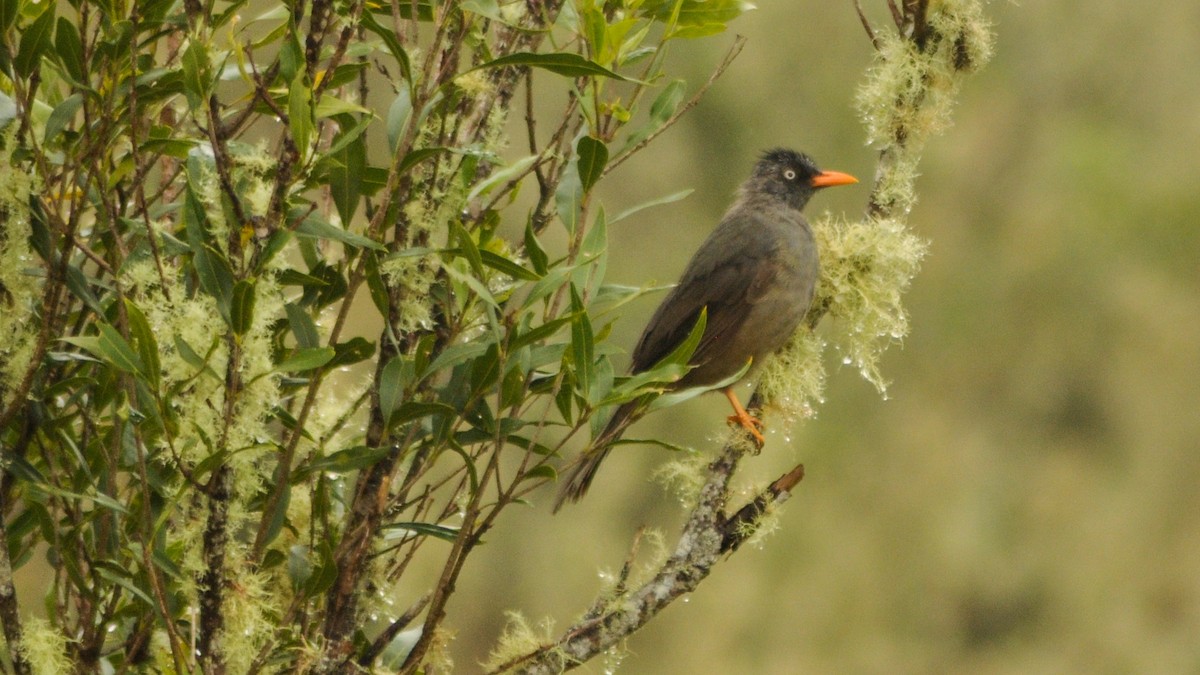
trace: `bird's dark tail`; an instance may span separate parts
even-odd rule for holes
[[[561,484],[552,512],[557,513],[565,503],[578,501],[585,495],[591,484],[600,465],[625,430],[638,417],[637,412],[642,406],[642,400],[635,400],[624,404],[617,409],[603,430],[577,460]]]

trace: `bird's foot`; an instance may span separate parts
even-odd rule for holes
[[[762,432],[765,428],[764,423],[744,410],[738,410],[736,414],[731,415],[727,418],[727,422],[731,425],[737,425],[742,427],[753,439],[758,450],[761,450],[765,444],[765,438]]]

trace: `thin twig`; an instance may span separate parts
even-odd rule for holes
[[[856,11],[865,31],[876,50],[880,50],[880,43],[871,26],[862,8],[860,0],[854,0]]]
[[[602,172],[602,178],[639,151],[668,129],[672,127],[679,119],[696,105],[711,86],[720,78],[741,52],[748,40],[744,36],[738,35],[723,59],[707,80],[686,103],[679,107],[663,124],[637,143],[610,160]]]

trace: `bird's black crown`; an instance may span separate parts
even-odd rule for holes
[[[811,182],[821,171],[808,155],[785,148],[774,148],[763,153],[755,167],[752,177],[745,187],[752,193],[767,194],[781,198],[793,208],[802,208],[815,190]]]

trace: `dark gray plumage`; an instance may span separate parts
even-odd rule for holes
[[[823,187],[858,182],[851,176],[837,172],[821,172],[809,156],[786,149],[766,151],[740,189],[732,207],[689,262],[678,285],[667,295],[650,320],[632,355],[631,374],[650,369],[687,337],[703,309],[707,308],[706,330],[689,363],[694,367],[673,386],[678,389],[714,385],[736,375],[750,361],[752,373],[769,355],[783,346],[799,325],[811,303],[819,271],[818,254],[811,230],[801,211],[815,191]],[[566,501],[576,501],[586,493],[601,462],[626,428],[640,416],[644,403],[635,400],[618,407],[607,425],[578,460],[562,484],[554,508],[556,512]],[[746,413],[734,395],[731,385],[724,390],[736,412],[730,419],[742,425],[762,446],[761,423]]]

